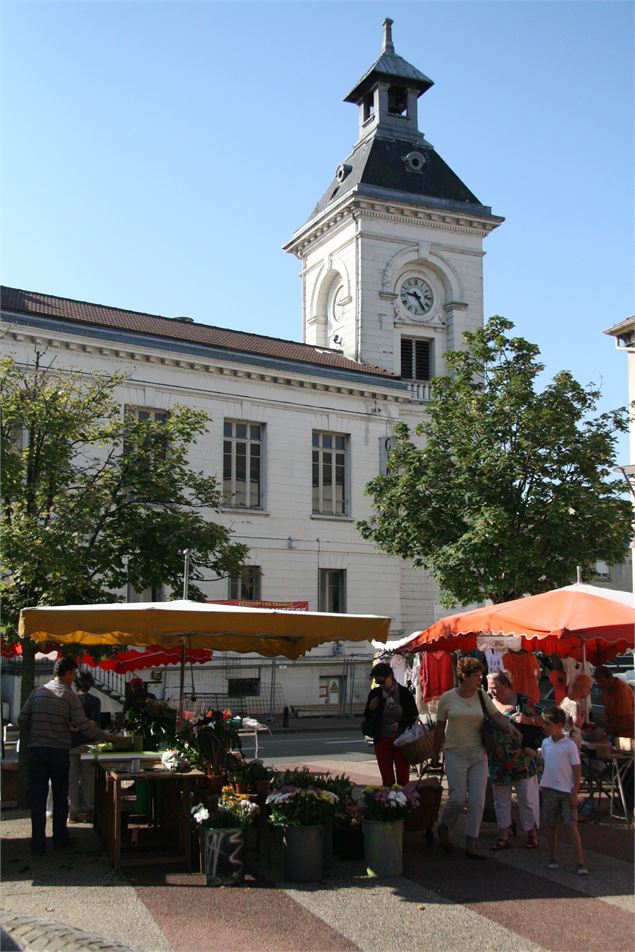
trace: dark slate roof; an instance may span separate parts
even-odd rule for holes
[[[345,98],[343,101],[357,103],[376,82],[381,79],[394,80],[398,81],[400,85],[415,87],[422,93],[434,85],[434,82],[396,53],[387,51],[383,52],[380,56]]]
[[[52,318],[78,325],[106,328],[125,331],[228,351],[298,362],[316,367],[397,379],[394,374],[373,365],[363,364],[347,358],[337,351],[296,342],[197,323],[186,323],[176,319],[7,287],[0,287],[2,309],[6,312]]]
[[[467,214],[491,217],[491,208],[481,205],[478,199],[459,178],[431,146],[423,138],[416,142],[382,137],[375,135],[363,141],[343,162],[352,168],[340,184],[335,177],[311,214],[311,218],[356,187],[361,195],[365,186],[372,188],[372,194],[381,198],[381,190],[385,191],[385,197],[394,201],[407,202],[411,200],[420,205],[451,204]],[[413,151],[421,152],[426,160],[421,172],[414,172],[407,169],[402,157]],[[401,200],[392,193],[401,193]]]

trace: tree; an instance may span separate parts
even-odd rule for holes
[[[119,600],[121,589],[130,584],[137,590],[161,583],[177,593],[182,585],[184,548],[194,553],[189,596],[197,600],[205,597],[196,584],[205,569],[219,575],[237,573],[247,554],[247,547],[232,541],[230,530],[209,520],[209,513],[219,510],[220,491],[215,478],[189,468],[188,450],[206,430],[207,414],[182,406],[172,407],[164,420],[142,419],[123,411],[115,393],[125,376],[57,372],[43,366],[38,354],[34,366],[22,369],[9,357],[0,363],[2,498],[0,514],[0,551],[3,567],[0,590],[3,605],[2,638],[16,639],[19,613],[23,607],[50,604],[77,604]],[[33,687],[34,645],[27,640],[23,646],[22,700]]]
[[[591,577],[596,560],[614,564],[624,559],[632,531],[632,511],[620,481],[612,477],[618,435],[627,428],[626,410],[597,413],[598,389],[579,385],[568,371],[560,372],[538,393],[537,379],[542,370],[538,346],[508,334],[514,325],[502,317],[492,317],[482,329],[466,334],[466,349],[445,354],[450,374],[434,379],[427,418],[415,428],[413,440],[406,424],[395,428],[396,443],[389,456],[387,473],[372,480],[365,489],[374,502],[374,515],[357,525],[363,537],[373,541],[380,550],[413,560],[415,566],[428,568],[441,588],[446,607],[489,599],[496,603],[562,586],[576,579],[576,565],[583,566],[583,576]]]

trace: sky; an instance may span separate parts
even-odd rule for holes
[[[601,331],[633,314],[633,70],[634,4],[629,0],[387,2],[214,2],[210,0],[75,2],[0,0],[2,166],[0,170],[1,280],[10,286],[168,316],[186,315],[204,323],[298,340],[302,337],[299,261],[280,249],[308,216],[357,138],[357,108],[342,100],[380,53],[383,17],[392,17],[395,50],[436,83],[419,101],[419,124],[427,138],[482,203],[507,220],[485,240],[485,315],[501,314],[514,321],[516,331],[541,347],[546,379],[566,368],[581,382],[601,385],[603,409],[626,404],[626,358]]]

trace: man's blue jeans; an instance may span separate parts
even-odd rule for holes
[[[30,847],[37,852],[43,852],[46,848],[46,805],[49,781],[51,781],[53,800],[53,843],[55,847],[61,847],[66,843],[67,837],[69,770],[69,751],[50,747],[33,747],[28,750],[28,761],[30,789],[32,838]]]

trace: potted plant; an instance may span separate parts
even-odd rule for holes
[[[364,812],[363,828],[364,836],[364,848],[367,866],[368,876],[392,876],[401,875],[403,870],[403,818],[418,805],[419,799],[415,788],[395,787],[366,787],[363,792]]]
[[[143,704],[133,707],[127,712],[125,721],[126,727],[130,729],[137,735],[141,735],[143,739],[143,750],[156,751],[162,748],[172,746],[176,738],[177,716],[177,711],[164,702],[151,699],[147,699]]]
[[[269,811],[268,821],[272,826],[282,828],[283,840],[283,859],[285,879],[292,882],[312,882],[322,879],[324,870],[324,824],[332,821],[339,799],[335,793],[316,787],[283,786],[269,794],[266,801]]]
[[[364,858],[364,844],[362,823],[363,819],[363,814],[360,804],[349,798],[340,800],[334,814],[334,850],[342,860],[358,860]]]
[[[231,750],[235,747],[241,749],[238,735],[241,719],[233,716],[231,710],[227,709],[222,711],[209,711],[197,718],[188,718],[176,737],[174,746],[191,765],[206,773],[219,793],[226,780],[226,771],[232,760]]]
[[[227,769],[227,777],[234,785],[236,792],[241,793],[253,792],[265,797],[269,790],[269,779],[272,771],[259,759],[247,761],[241,758],[235,757],[233,763],[229,763]]]
[[[231,787],[224,787],[216,806],[210,808],[201,803],[193,807],[191,812],[194,821],[199,827],[201,846],[201,868],[206,877],[206,885],[238,885],[244,881],[244,849],[246,828],[253,823],[259,813],[259,806],[248,796],[236,794]]]

